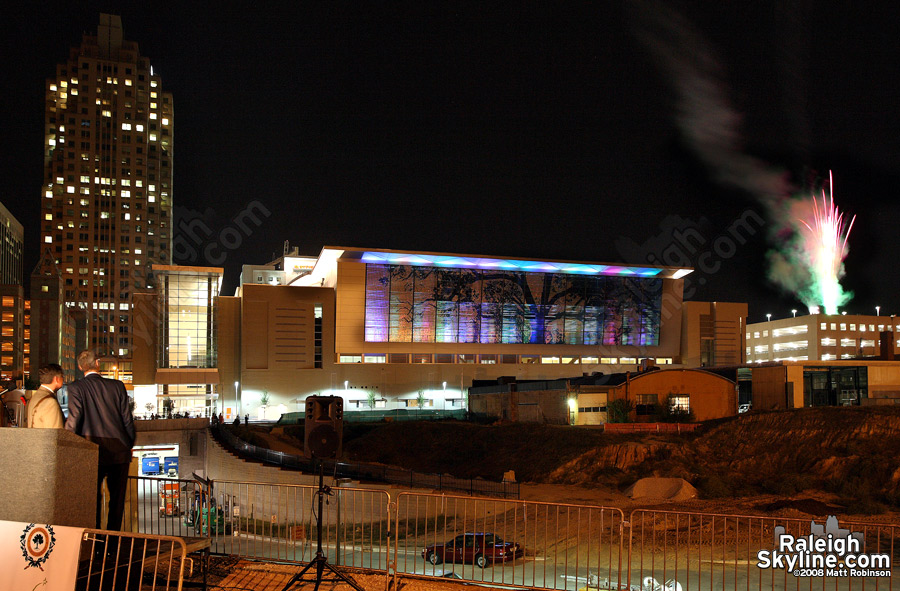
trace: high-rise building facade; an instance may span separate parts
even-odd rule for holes
[[[23,257],[24,237],[23,226],[8,210],[4,205],[0,202],[0,284],[11,285],[23,285]]]
[[[137,43],[124,40],[120,17],[101,14],[97,35],[85,34],[79,47],[71,49],[68,61],[57,66],[56,74],[46,82],[44,178],[41,200],[41,248],[49,248],[61,273],[66,306],[85,311],[90,346],[105,356],[130,357],[132,347],[131,322],[134,290],[152,286],[151,266],[171,262],[174,116],[172,95],[164,91],[160,77],[154,74],[148,58],[140,54]]]
[[[20,385],[25,376],[25,308],[26,304],[23,288],[23,227],[11,213],[0,202],[0,301],[0,312],[2,316],[0,320],[0,373],[0,381],[16,380]]]

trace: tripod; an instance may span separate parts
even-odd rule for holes
[[[361,586],[348,576],[340,572],[333,566],[328,563],[322,547],[323,529],[323,504],[324,496],[332,494],[330,488],[324,486],[323,465],[322,459],[318,459],[319,477],[319,484],[317,493],[318,499],[317,528],[317,550],[315,556],[301,571],[294,575],[281,591],[287,591],[296,583],[301,580],[304,574],[315,564],[316,570],[316,578],[314,591],[318,591],[320,585],[323,579],[323,573],[326,568],[339,580],[343,581],[358,591],[365,591]]]

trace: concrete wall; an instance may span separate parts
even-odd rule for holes
[[[209,424],[206,419],[161,419],[159,420],[143,420],[135,421],[137,435],[135,445],[140,446],[172,445],[177,444],[179,448],[179,478],[190,478],[195,471],[202,475],[205,473],[207,452],[207,433]]]
[[[96,445],[64,429],[44,429],[0,428],[0,520],[44,523],[56,525],[93,528],[95,524],[98,450]]]

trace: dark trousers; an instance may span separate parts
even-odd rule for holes
[[[109,494],[109,505],[107,519],[107,530],[120,531],[124,512],[129,467],[130,463],[114,464],[100,465],[98,475],[97,500],[96,528],[100,530],[103,504],[102,484],[105,477]]]

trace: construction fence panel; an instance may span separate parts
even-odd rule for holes
[[[630,581],[627,589],[659,591],[722,590],[891,590],[900,588],[892,575],[900,575],[898,567],[898,526],[837,521],[834,517],[809,519],[647,510],[634,510],[630,516],[630,559],[623,569],[622,581]],[[826,544],[822,552],[805,553],[802,545]],[[859,543],[843,542],[843,551],[833,542],[838,539],[854,539]],[[837,563],[830,569],[823,558],[830,554]],[[792,556],[801,556],[795,564],[787,561]],[[859,567],[851,571],[849,560]]]
[[[258,559],[303,563],[311,561],[315,557],[318,539],[317,534],[318,486],[290,485],[219,480],[214,482],[212,489],[216,505],[220,511],[212,531],[212,552]],[[327,487],[323,498],[322,533],[322,546],[329,563],[337,566],[387,571],[390,529],[389,508],[390,499],[386,491],[341,487]]]
[[[153,589],[161,591],[178,591],[182,589],[187,550],[184,540],[177,537],[90,529],[86,529],[83,534],[75,587],[75,591],[85,591],[117,589]]]
[[[602,507],[461,496],[407,493],[397,495],[394,534],[393,560],[396,576],[405,575],[462,579],[490,585],[551,589],[575,589],[584,587],[590,582],[616,580],[627,559],[623,543],[624,517],[619,509]]]

